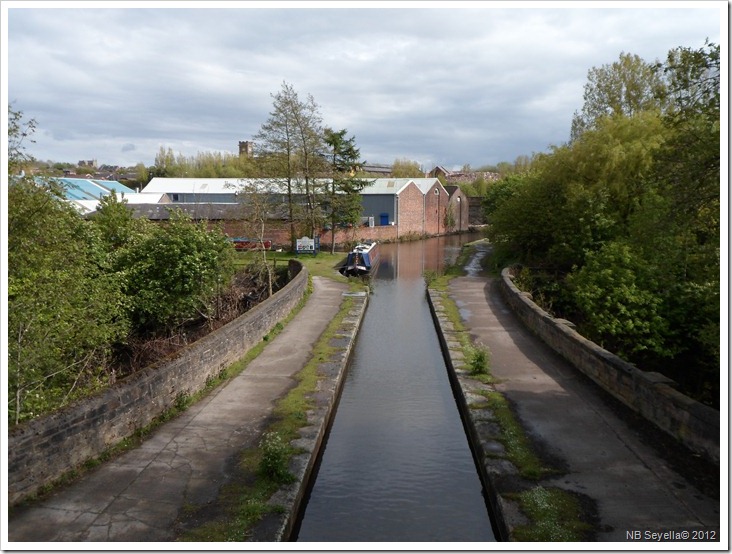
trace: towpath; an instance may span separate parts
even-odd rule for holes
[[[561,476],[543,481],[543,486],[556,487],[581,494],[595,505],[600,529],[596,540],[626,542],[629,536],[647,538],[651,532],[711,530],[719,540],[720,514],[719,490],[713,491],[715,476],[699,474],[716,469],[702,463],[697,464],[662,436],[662,432],[648,427],[613,401],[592,382],[551,350],[521,324],[501,298],[495,279],[477,274],[453,279],[448,293],[460,310],[463,321],[473,338],[489,348],[491,355],[491,372],[500,382],[495,386],[512,404],[523,425],[541,453],[555,466],[561,469]],[[640,530],[641,535],[627,535]]]

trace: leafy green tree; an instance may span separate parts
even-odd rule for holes
[[[483,198],[482,205],[487,220],[490,220],[491,215],[505,202],[522,186],[526,183],[527,175],[522,175],[510,174],[499,180],[487,187]]]
[[[592,129],[586,131],[572,143],[552,149],[551,153],[536,157],[532,164],[532,172],[511,178],[494,188],[486,199],[491,235],[504,253],[512,253],[509,257],[526,264],[567,272],[574,266],[583,266],[585,253],[597,250],[606,242],[626,235],[629,218],[638,209],[648,191],[654,159],[666,136],[661,117],[657,112],[649,111],[630,117],[619,115],[599,118]]]
[[[143,163],[139,162],[135,167],[135,175],[136,173],[135,181],[143,187],[150,181],[148,170]]]
[[[648,63],[638,56],[622,52],[618,61],[598,68],[594,67],[588,71],[588,80],[584,88],[584,103],[581,111],[574,115],[571,128],[571,139],[575,140],[585,131],[594,127],[595,122],[602,117],[621,115],[631,117],[640,112],[652,110],[662,110],[664,105],[665,85],[656,65]]]
[[[663,336],[668,332],[667,321],[662,315],[662,299],[656,291],[644,260],[635,254],[628,245],[620,242],[608,242],[599,251],[588,254],[585,265],[569,277],[568,282],[578,306],[584,315],[582,331],[602,346],[627,359],[633,359],[635,354],[648,350],[659,356],[667,357],[671,355]]]
[[[664,70],[669,82],[669,94],[671,107],[666,116],[665,121],[672,134],[657,159],[656,174],[658,184],[673,201],[673,212],[691,225],[700,224],[709,228],[705,234],[717,234],[720,190],[720,78],[719,45],[708,44],[699,50],[680,48],[670,52]]]
[[[92,227],[65,201],[62,187],[55,181],[38,182],[30,177],[19,177],[17,171],[33,158],[24,150],[35,128],[35,120],[25,121],[21,112],[10,109],[8,130],[9,179],[7,228],[8,232],[8,322],[7,333],[8,355],[9,419],[14,424],[64,404],[108,381],[110,344],[124,336],[127,330],[119,284],[115,276],[106,272],[106,260],[100,238]]]
[[[335,253],[335,232],[338,224],[346,224],[355,227],[360,223],[362,209],[360,193],[371,181],[355,177],[362,164],[360,157],[360,151],[355,144],[355,137],[346,138],[347,130],[335,131],[326,127],[325,132],[325,142],[329,149],[328,156],[330,167],[330,186],[325,203],[326,217],[330,224],[331,230],[331,253]]]
[[[720,317],[720,81],[719,46],[707,42],[701,49],[678,48],[671,51],[663,68],[668,83],[669,107],[663,119],[669,135],[655,159],[652,178],[656,193],[653,204],[648,201],[633,223],[631,238],[650,265],[655,267],[664,292],[664,313],[669,323],[670,332],[666,340],[677,353],[675,367],[679,368],[673,377],[713,406],[719,403]]]
[[[87,222],[63,199],[57,186],[51,184],[45,186],[27,179],[11,184],[8,194],[9,227],[8,240],[8,310],[9,416],[16,423],[65,404],[84,393],[106,384],[111,378],[109,360],[111,345],[126,335],[128,327],[119,277],[109,271],[102,241],[92,225]]]
[[[209,318],[214,314],[214,300],[218,292],[227,284],[232,272],[232,249],[225,235],[218,229],[208,230],[204,221],[197,224],[179,210],[172,210],[170,221],[166,225],[152,226],[151,231],[141,236],[120,254],[118,262],[126,274],[125,289],[131,308],[131,319],[136,329],[148,332],[153,332],[164,329],[169,332],[201,316]]]
[[[423,178],[425,173],[418,162],[406,159],[396,159],[392,168],[392,176],[395,178]]]
[[[175,177],[179,176],[180,171],[177,167],[175,155],[171,147],[166,150],[162,145],[155,157],[154,165],[148,172],[154,177]]]
[[[514,189],[505,180],[490,192],[485,204],[490,216],[490,232],[502,261],[517,261],[532,267],[534,284],[547,277],[536,270],[553,270],[553,279],[539,292],[554,295],[550,302],[562,314],[576,321],[587,336],[645,368],[657,370],[677,380],[687,393],[713,405],[719,402],[719,314],[720,170],[719,47],[708,43],[701,49],[680,48],[670,51],[666,62],[652,67],[633,56],[621,55],[621,62],[590,73],[583,112],[576,116],[572,141],[532,160],[531,173],[520,176]]]
[[[104,196],[100,201],[96,211],[90,218],[94,223],[107,250],[112,253],[121,248],[130,245],[138,234],[146,232],[146,228],[149,224],[148,220],[135,218],[125,199],[117,197],[116,192],[112,191],[109,195]]]
[[[484,170],[487,171],[498,173],[503,177],[513,174],[518,173],[518,174],[525,173],[531,170],[533,159],[537,156],[520,155],[512,162],[502,161],[491,168],[490,166]]]

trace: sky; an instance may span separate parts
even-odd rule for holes
[[[40,161],[73,162],[95,159],[99,165],[150,166],[161,148],[187,157],[210,152],[237,153],[239,140],[251,140],[271,114],[274,96],[286,82],[305,100],[311,94],[327,127],[347,130],[367,163],[390,164],[397,160],[415,161],[427,171],[438,165],[454,170],[467,165],[477,168],[547,151],[568,141],[573,113],[581,110],[588,71],[617,61],[622,53],[636,54],[648,62],[664,61],[669,50],[679,47],[700,49],[708,38],[726,55],[728,5],[727,1],[671,2],[282,2],[62,2],[2,1],[3,94],[7,104],[37,122],[33,145],[27,142],[27,152]]]

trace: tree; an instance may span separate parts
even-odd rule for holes
[[[324,150],[322,122],[318,106],[309,94],[306,101],[301,101],[293,86],[284,82],[280,91],[273,95],[273,108],[268,119],[261,127],[254,139],[259,156],[264,159],[263,164],[266,173],[280,180],[282,189],[286,195],[289,215],[291,246],[294,251],[297,235],[297,222],[305,222],[312,236],[320,224],[319,203],[322,183],[316,181],[316,176],[323,171],[322,159],[320,155]]]
[[[609,242],[596,252],[589,254],[585,265],[570,276],[568,281],[576,301],[584,316],[582,331],[602,346],[626,359],[632,359],[638,353],[649,350],[658,356],[667,357],[672,354],[664,337],[668,330],[668,322],[662,315],[662,298],[656,291],[648,266],[628,245],[621,242]]]
[[[355,145],[355,137],[346,139],[347,130],[334,131],[329,128],[325,128],[325,143],[329,147],[328,156],[330,167],[330,186],[325,204],[326,216],[331,228],[331,253],[335,253],[335,233],[338,226],[343,224],[355,227],[359,224],[362,210],[360,193],[371,181],[355,177],[362,164],[360,160],[360,151]]]
[[[490,213],[490,232],[502,261],[516,261],[532,267],[535,287],[542,269],[552,269],[553,276],[536,296],[552,295],[550,302],[559,314],[575,321],[584,335],[609,347],[643,368],[660,371],[679,382],[686,393],[715,406],[719,398],[719,317],[720,167],[719,47],[708,43],[701,49],[680,48],[670,51],[665,63],[650,67],[635,56],[621,55],[621,62],[590,73],[582,114],[576,116],[572,141],[532,160],[530,173],[521,175],[514,188],[505,180],[489,194],[485,204]]]
[[[223,232],[218,229],[208,230],[204,222],[198,223],[193,222],[179,210],[171,210],[171,217],[168,225],[151,227],[150,232],[140,236],[119,254],[118,264],[125,272],[125,292],[129,300],[131,321],[138,331],[151,333],[162,330],[169,332],[200,316],[210,318],[213,311],[213,301],[221,288],[227,284],[232,272],[232,248]]]
[[[32,136],[38,123],[33,119],[28,120],[24,119],[23,112],[15,110],[10,105],[8,109],[9,114],[8,127],[8,169],[10,177],[16,175],[35,159],[26,152],[25,144],[26,140],[34,143]]]
[[[104,196],[100,201],[96,211],[90,218],[97,228],[108,252],[112,253],[132,243],[137,233],[145,233],[144,229],[149,220],[136,220],[125,199],[118,198],[114,190],[108,195]]]
[[[705,215],[719,212],[720,172],[720,75],[719,46],[707,43],[704,48],[697,50],[682,48],[670,51],[663,71],[669,82],[668,91],[670,106],[665,121],[672,134],[659,156],[656,169],[657,181],[674,201],[674,212],[678,215],[686,214],[687,220],[697,220]]]
[[[52,179],[43,182],[16,174],[32,157],[25,152],[25,142],[36,128],[33,120],[25,121],[21,112],[10,110],[8,134],[10,175],[8,181],[8,335],[8,360],[9,418],[13,424],[28,419],[41,412],[67,403],[81,393],[97,387],[107,379],[110,344],[125,335],[127,328],[117,276],[106,272],[106,259],[98,233],[65,201],[62,187]]]
[[[589,70],[587,83],[584,88],[584,103],[580,113],[575,112],[571,127],[571,140],[575,140],[585,131],[593,128],[598,119],[604,116],[615,116],[622,115],[631,117],[639,112],[649,110],[660,110],[664,107],[665,85],[657,66],[646,62],[636,55],[621,53],[619,60],[611,64]]]
[[[270,266],[267,257],[267,250],[265,242],[265,231],[267,222],[270,217],[270,211],[277,206],[272,202],[272,198],[276,196],[270,186],[268,180],[241,180],[237,186],[239,200],[241,208],[241,214],[245,232],[250,236],[256,237],[259,245],[257,249],[259,263],[252,264],[250,271],[260,274],[264,273],[268,291],[268,297],[273,294],[274,267]]]
[[[11,183],[8,194],[9,229],[8,238],[8,351],[10,401],[9,414],[14,424],[50,409],[63,405],[81,394],[106,383],[112,376],[107,374],[112,344],[125,336],[128,328],[119,276],[109,271],[102,241],[92,225],[85,221],[63,198],[54,184],[48,186],[27,179]]]
[[[296,94],[290,96],[290,106],[295,125],[299,151],[300,171],[304,187],[306,206],[306,214],[309,225],[309,236],[314,236],[317,229],[322,227],[323,218],[320,211],[323,183],[318,181],[314,178],[326,169],[322,155],[325,150],[324,133],[319,107],[312,96],[308,94],[306,102],[300,102]]]
[[[487,187],[482,203],[482,207],[484,211],[486,220],[490,221],[492,214],[504,203],[522,186],[526,183],[526,175],[518,175],[511,173]]]
[[[418,162],[405,159],[396,159],[392,168],[392,175],[396,178],[420,178],[424,177],[424,172]]]

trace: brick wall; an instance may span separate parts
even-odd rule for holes
[[[379,225],[377,220],[376,227],[360,226],[350,229],[339,229],[336,233],[335,244],[343,250],[345,244],[374,240],[379,241],[394,241],[407,235],[428,236],[456,231],[460,221],[460,215],[456,198],[451,199],[442,187],[435,186],[425,196],[414,183],[410,183],[400,194],[397,201],[398,211],[396,225]],[[275,247],[290,248],[290,226],[282,221],[267,221],[265,238],[272,241]],[[218,221],[211,225],[220,225],[225,233],[230,237],[247,236],[244,222],[235,220]],[[463,215],[462,224],[463,230],[467,230],[470,220],[469,206],[471,203],[467,196],[462,195],[461,207]],[[455,216],[455,227],[451,229],[445,228],[445,217],[448,205],[453,202],[453,212]],[[320,230],[321,250],[330,249],[331,237],[330,231]],[[435,189],[439,191],[439,195],[434,194]]]
[[[525,325],[557,352],[608,392],[693,451],[719,464],[720,424],[720,412],[677,392],[675,382],[657,373],[643,371],[581,336],[564,320],[555,319],[535,304],[528,293],[521,292],[513,283],[509,269],[504,269],[501,276],[500,285],[504,298]]]
[[[173,406],[180,396],[191,395],[203,389],[210,378],[214,378],[259,342],[276,324],[287,316],[304,295],[308,282],[308,273],[298,261],[290,261],[291,280],[284,288],[234,321],[166,359],[120,381],[103,393],[68,407],[54,414],[19,425],[10,430],[8,440],[8,499],[12,505],[36,493],[43,486],[53,482],[69,471],[80,466],[152,422],[155,418]]]
[[[429,229],[425,227],[425,198],[421,191],[414,183],[411,183],[400,192],[398,200],[398,215],[399,237],[411,234],[421,235],[425,233],[429,233]]]
[[[447,232],[458,231],[466,231],[469,229],[470,221],[470,199],[458,189],[449,200],[449,205],[453,211],[454,225],[452,229],[448,228]]]

